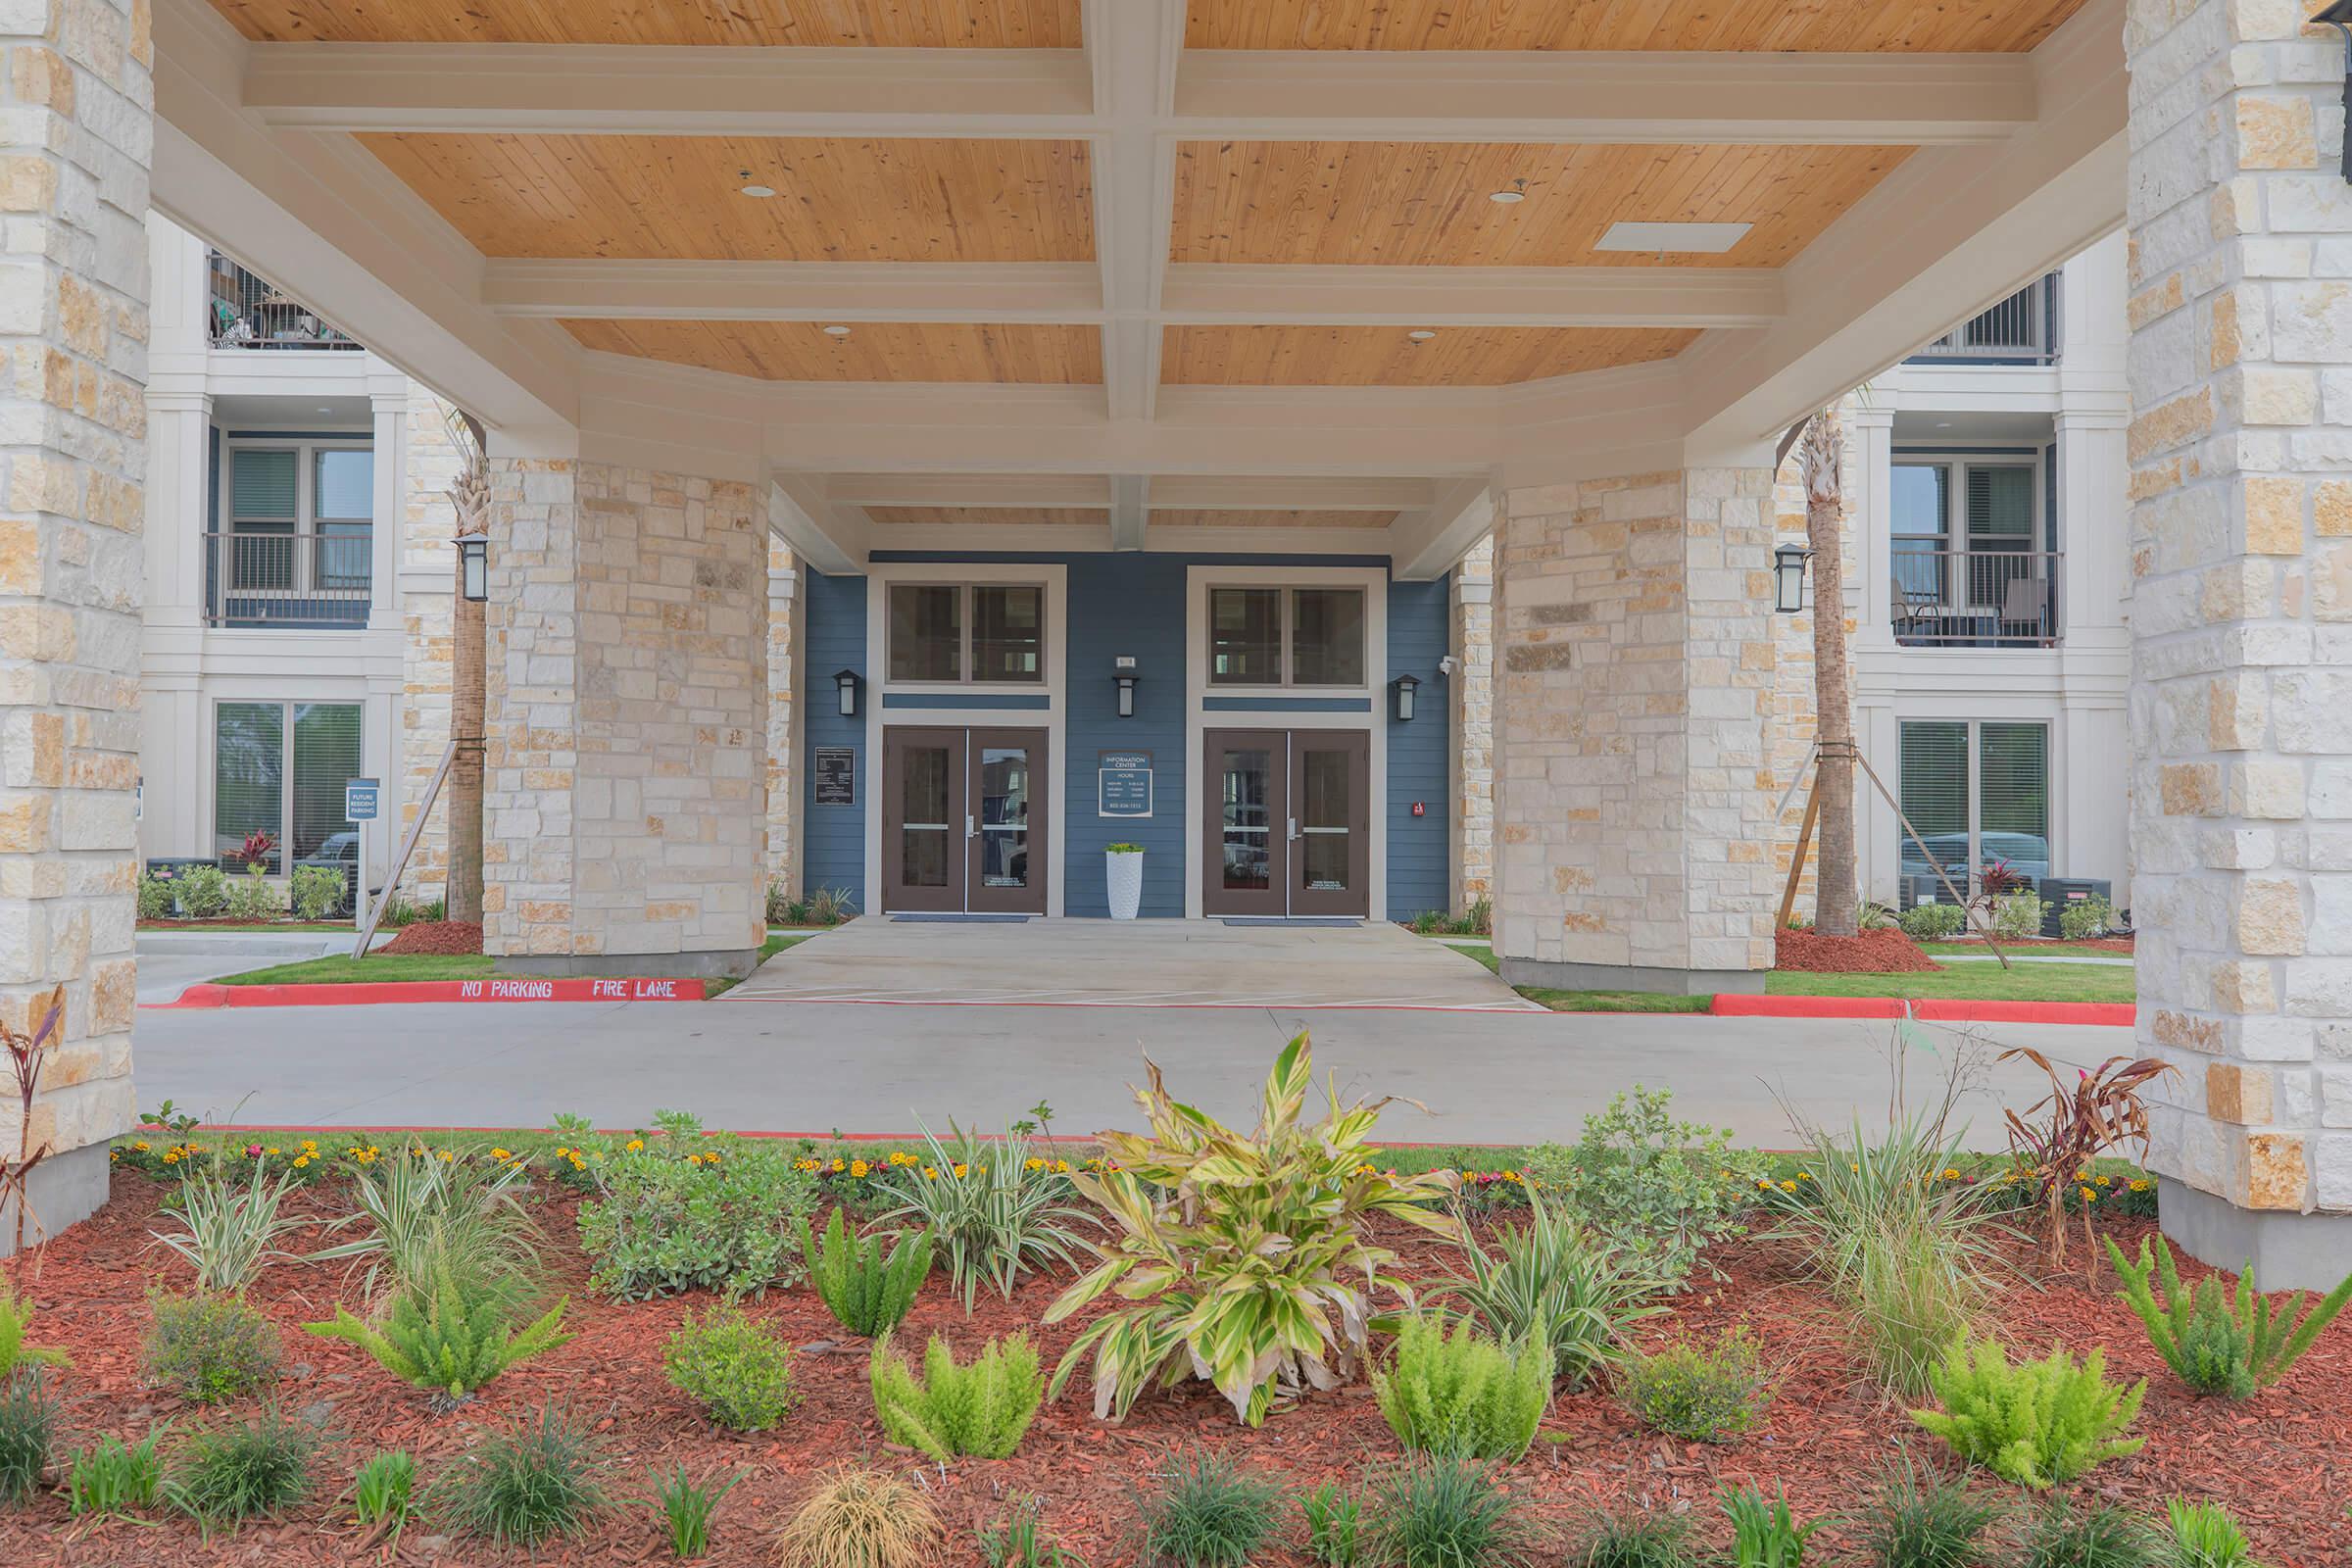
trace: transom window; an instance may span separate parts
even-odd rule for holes
[[[888,592],[887,669],[892,682],[1037,684],[1045,679],[1044,590],[1040,585],[893,583]]]
[[[1211,685],[1361,687],[1365,680],[1366,595],[1362,588],[1349,587],[1211,586],[1208,591],[1208,680]]]

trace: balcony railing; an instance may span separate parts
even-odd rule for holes
[[[371,605],[372,532],[369,526],[330,524],[328,533],[217,533],[205,535],[207,566],[207,624],[228,628],[355,629],[365,624]]]
[[[1918,350],[1913,359],[1984,364],[2046,364],[2056,360],[2055,318],[2057,307],[2057,278],[2053,275],[2037,280]]]
[[[211,340],[215,347],[260,350],[325,350],[360,351],[365,347],[328,325],[311,309],[219,252],[209,254],[208,271],[211,299]]]
[[[1894,541],[1891,550],[1891,627],[1898,644],[1909,647],[2012,648],[2051,648],[2058,643],[2062,553],[1944,547],[1939,542]]]

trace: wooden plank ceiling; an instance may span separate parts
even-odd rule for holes
[[[586,348],[764,379],[788,381],[989,382],[1015,384],[1094,384],[1102,379],[1099,329],[1091,325],[971,324],[905,322],[858,322],[844,336],[829,335],[815,322],[566,319],[562,324]]]
[[[1447,328],[1417,342],[1399,327],[1262,326],[1188,326],[1166,328],[1163,341],[1163,379],[1167,384],[1427,387],[1498,385],[1672,358],[1699,335],[1694,328]]]
[[[217,9],[250,38],[265,41],[580,44],[689,46],[805,46],[1077,48],[1080,43],[1079,0],[759,0],[750,4],[682,3],[678,0],[213,0]]]
[[[1483,50],[1674,50],[1905,52],[2031,50],[2079,9],[2082,0],[1190,0],[1186,45],[1198,49]]]
[[[1178,150],[1171,261],[1200,263],[1446,266],[1631,266],[1769,267],[1784,264],[1908,155],[1904,147],[1559,145],[1227,141],[1184,143]],[[1619,221],[1746,221],[1756,226],[1727,254],[1709,255],[1599,252],[1592,248],[1612,223]],[[1524,191],[1527,199],[1506,206],[1489,198],[1501,190]]]

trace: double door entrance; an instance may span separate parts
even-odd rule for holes
[[[1301,729],[1298,730],[1209,730],[1204,737],[1202,913],[1211,916],[1369,916],[1369,735],[1362,731]]]
[[[1048,731],[1039,729],[958,728],[891,726],[884,730],[882,855],[884,912],[1046,913],[1049,789]]]

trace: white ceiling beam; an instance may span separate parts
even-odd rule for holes
[[[1082,0],[1082,32],[1094,110],[1106,125],[1091,142],[1095,242],[1100,267],[1102,304],[1112,315],[1102,341],[1104,395],[1112,420],[1152,418],[1158,390],[1162,333],[1155,319],[1169,245],[1174,187],[1173,147],[1155,128],[1172,107],[1187,12],[1186,0]]]
[[[1331,51],[1196,51],[1187,54],[1177,86],[1174,128],[1187,137],[1396,141],[1835,144],[1932,144],[1996,141],[2035,120],[2035,80],[2023,56],[1660,52]]]
[[[1378,477],[1313,477],[1280,478],[1261,476],[1172,475],[1155,477],[1147,504],[1155,511],[1344,511],[1382,514],[1415,510],[1432,505],[1434,486],[1424,479]]]
[[[785,541],[795,554],[828,575],[861,574],[866,570],[868,526],[862,517],[854,517],[828,501],[819,477],[801,473],[779,473],[772,476],[769,487],[769,523],[772,532]]]
[[[270,126],[322,130],[494,133],[1044,138],[1083,137],[1092,128],[1090,77],[1076,51],[969,49],[699,48],[588,45],[277,43],[253,45],[243,102]]]
[[[1428,479],[1340,476],[1319,477],[1178,474],[1152,476],[1143,504],[1145,511],[1337,511],[1388,514],[1425,510],[1434,504],[1436,488]],[[1099,475],[1035,473],[834,473],[824,485],[825,500],[835,508],[946,507],[1030,511],[1045,509],[1108,509],[1113,505],[1110,479]]]
[[[856,263],[584,259],[489,259],[483,269],[482,302],[501,317],[809,321],[889,321],[1098,323],[1103,319],[1099,270],[1094,263]]]
[[[1491,485],[1483,479],[1454,481],[1441,488],[1431,507],[1417,514],[1398,517],[1390,529],[1394,575],[1399,580],[1428,581],[1442,576],[1494,528],[1494,512]]]
[[[1111,510],[1111,549],[1118,551],[1142,551],[1146,545],[1148,521],[1148,500],[1151,484],[1150,476],[1138,474],[1113,475],[1110,484],[1113,499]]]
[[[1112,504],[1108,480],[1099,476],[1070,474],[971,473],[965,474],[857,473],[832,475],[825,485],[825,498],[835,507],[995,508],[1033,511],[1044,509],[1106,509]]]

